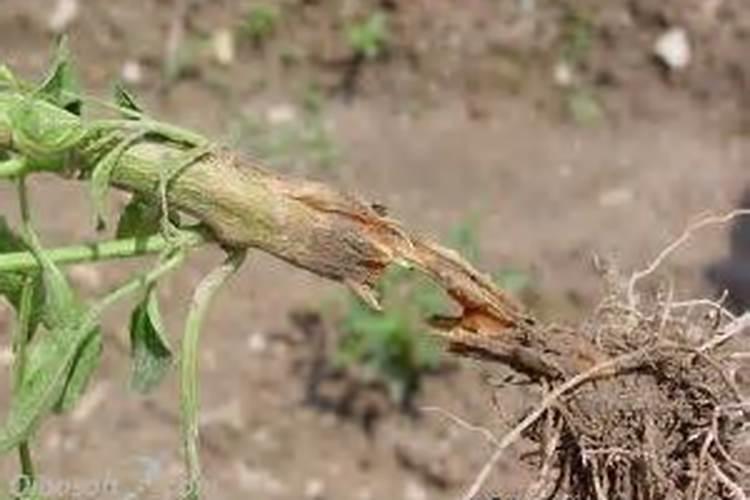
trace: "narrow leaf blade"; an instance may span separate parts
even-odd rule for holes
[[[157,233],[160,229],[161,209],[156,201],[150,200],[138,195],[134,195],[123,211],[118,222],[116,233],[117,238],[147,237]]]
[[[42,95],[44,99],[59,107],[76,115],[80,116],[81,112],[82,102],[80,96],[80,86],[71,61],[66,38],[62,37],[58,42],[55,51],[54,59],[50,72],[38,89],[37,92]]]
[[[155,290],[151,288],[141,303],[137,305],[131,316],[130,328],[132,359],[132,366],[131,387],[138,392],[147,393],[159,384],[173,363],[173,355],[162,322]]]
[[[53,411],[57,413],[62,413],[71,410],[79,400],[84,393],[93,374],[100,364],[102,350],[103,346],[101,329],[97,327],[92,330],[82,343],[79,349],[59,400],[55,404]]]

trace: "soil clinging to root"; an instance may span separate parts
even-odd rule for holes
[[[542,402],[499,442],[498,450],[463,498],[474,498],[504,448],[523,435],[539,447],[531,459],[538,465],[538,480],[528,489],[526,498],[627,499],[745,499],[750,483],[750,465],[737,458],[747,439],[746,423],[750,417],[750,400],[742,394],[735,381],[733,339],[750,327],[750,314],[737,317],[714,301],[672,302],[670,293],[655,293],[647,300],[613,272],[607,272],[608,293],[593,314],[579,329],[567,330],[557,327],[539,327],[529,337],[528,347],[551,365],[563,367],[559,378],[535,377],[524,370],[542,390]],[[575,373],[568,370],[580,356],[581,345],[595,346],[598,360],[587,369]],[[485,360],[504,361],[490,350],[456,341],[455,351]]]

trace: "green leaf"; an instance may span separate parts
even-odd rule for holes
[[[81,358],[81,353],[85,351],[83,347],[90,338],[92,329],[96,328],[95,317],[88,315],[85,319],[70,327],[50,331],[36,339],[29,347],[28,357],[23,380],[18,391],[11,402],[9,414],[4,424],[0,429],[0,454],[6,453],[28,439],[37,428],[44,417],[55,408],[59,407],[71,379],[71,372]]]
[[[175,267],[182,260],[182,255],[178,254],[161,264],[150,273],[129,281],[83,312],[77,307],[65,323],[53,326],[45,335],[36,337],[28,349],[28,356],[21,385],[14,394],[6,421],[0,429],[0,455],[6,453],[28,439],[35,431],[44,417],[55,408],[66,407],[66,402],[74,399],[89,377],[93,358],[98,358],[89,342],[97,343],[99,317],[104,310],[123,297],[153,283],[162,275]],[[30,243],[45,275],[54,269],[54,263],[46,256],[32,232]],[[52,284],[47,291],[59,291],[60,286]],[[44,283],[54,283],[53,279]]]
[[[66,412],[73,408],[85,391],[94,372],[98,367],[100,363],[103,344],[101,329],[97,327],[90,331],[80,347],[60,398],[54,406],[53,411],[57,413],[61,413]]]
[[[64,109],[76,115],[80,116],[81,112],[82,102],[80,96],[80,86],[72,64],[70,58],[66,37],[61,37],[57,44],[51,70],[37,91],[44,99],[60,108]]]
[[[136,306],[131,316],[130,325],[131,348],[133,363],[132,368],[131,387],[138,392],[147,393],[159,384],[171,366],[173,355],[162,323],[155,289],[151,288],[146,294],[142,302]]]
[[[14,145],[17,150],[35,163],[38,170],[60,170],[65,164],[66,156],[69,152],[84,136],[86,132],[81,120],[75,115],[57,107],[46,101],[32,97],[21,97],[9,107],[8,115],[14,132]]]
[[[122,109],[131,112],[142,114],[144,110],[137,103],[134,96],[120,83],[116,83],[114,89],[114,99],[117,106]],[[132,114],[127,112],[122,114],[124,114],[125,118],[134,118]]]
[[[43,418],[51,411],[69,408],[81,394],[91,373],[95,369],[99,347],[98,312],[84,311],[84,307],[76,298],[64,275],[39,246],[36,241],[32,240],[33,252],[41,267],[45,296],[45,318],[49,331],[35,339],[28,347],[28,358],[25,366],[23,379],[18,390],[14,395],[6,422],[0,429],[0,454],[4,453],[26,440],[36,429]]]
[[[63,272],[44,254],[44,260],[40,263],[42,267],[42,280],[45,295],[44,310],[45,319],[49,328],[54,329],[67,328],[77,323],[83,315],[84,307],[77,299],[72,288]]]
[[[35,331],[42,318],[45,298],[40,272],[35,271],[25,272],[6,272],[0,273],[0,297],[5,297],[15,310],[19,311],[22,292],[26,281],[26,277],[30,274],[34,275],[34,288],[32,300],[32,309],[30,315],[30,336]],[[21,251],[26,249],[20,238],[12,231],[4,217],[0,216],[0,253]]]
[[[144,237],[156,234],[160,229],[161,213],[161,209],[156,201],[139,195],[133,195],[130,201],[123,211],[118,222],[116,233],[116,238],[123,238]]]
[[[27,276],[19,272],[9,272],[7,273],[0,273],[0,296],[4,296],[15,310],[19,311],[22,292]],[[34,281],[32,285],[34,287],[32,299],[32,308],[30,314],[29,327],[30,335],[32,337],[38,326],[44,320],[44,307],[45,297],[40,273],[34,273]]]
[[[42,251],[38,256],[42,269],[42,277],[45,294],[44,315],[52,334],[56,335],[55,341],[64,344],[63,348],[76,349],[72,355],[72,364],[67,375],[63,381],[63,387],[59,398],[54,404],[53,410],[58,413],[71,409],[83,393],[94,370],[98,367],[102,348],[101,331],[96,323],[86,329],[80,326],[86,314],[86,308],[78,299],[64,274]]]

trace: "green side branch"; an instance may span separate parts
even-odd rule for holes
[[[169,248],[175,241],[160,234],[144,238],[138,237],[119,239],[110,241],[62,247],[45,250],[49,258],[57,265],[67,265],[85,262],[89,263],[129,258],[160,253]],[[40,264],[31,252],[0,253],[0,273],[11,271],[22,271],[37,268]],[[189,247],[199,246],[207,241],[207,236],[202,232],[195,230],[181,230],[180,235],[180,244]]]
[[[145,117],[96,120],[87,120],[41,99],[32,98],[20,91],[0,89],[0,178],[11,178],[38,172],[50,172],[80,179],[90,179],[93,206],[100,207],[110,185],[193,216],[209,227],[222,245],[234,247],[264,246],[280,232],[275,200],[278,196],[255,170],[239,171],[237,159],[212,146],[210,141],[190,131]],[[103,214],[97,213],[97,219],[104,220]],[[75,249],[73,254],[81,254],[81,249]],[[84,252],[84,258],[90,257],[90,252]]]
[[[246,256],[246,250],[240,250],[229,255],[225,262],[207,275],[195,290],[186,322],[185,330],[182,342],[181,371],[181,415],[183,450],[187,479],[186,500],[198,500],[201,496],[201,469],[199,453],[199,424],[198,420],[199,406],[198,367],[199,339],[205,317],[212,298],[227,281],[241,266]]]

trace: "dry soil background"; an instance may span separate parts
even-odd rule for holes
[[[235,28],[254,2],[195,1],[181,18],[179,2],[81,0],[67,30],[86,88],[102,96],[127,65],[141,70],[135,89],[153,115],[229,142],[242,114],[272,115],[280,110],[302,113],[296,103],[312,83],[325,95],[322,118],[341,155],[334,168],[304,166],[294,171],[357,191],[386,205],[409,226],[438,237],[473,214],[478,214],[483,268],[512,266],[533,276],[535,305],[546,316],[574,321],[596,302],[600,283],[591,266],[591,254],[615,254],[624,270],[642,265],[699,213],[728,211],[744,191],[749,148],[746,123],[749,76],[750,8],[741,0],[659,0],[551,2],[542,0],[280,1],[283,18],[276,32],[260,47],[240,37],[231,64],[218,64],[210,41],[218,30]],[[202,361],[205,455],[210,499],[256,498],[353,500],[403,498],[409,500],[455,498],[492,452],[486,440],[430,412],[411,418],[388,409],[371,436],[353,419],[342,419],[304,404],[304,370],[313,351],[289,317],[290,311],[318,307],[324,298],[342,293],[337,287],[258,254],[222,295],[207,324]],[[127,349],[123,308],[108,322],[105,360],[87,404],[73,416],[50,421],[41,431],[36,451],[44,477],[82,482],[112,478],[127,492],[152,477],[151,491],[174,491],[180,468],[175,378],[171,377],[155,396],[144,399],[127,392]],[[491,406],[483,367],[462,361],[446,374],[430,378],[416,406],[438,406],[501,434],[527,394],[499,403],[505,422]],[[0,59],[28,78],[43,72],[53,37],[49,26],[56,2],[49,0],[0,0]],[[93,237],[85,194],[77,184],[44,177],[32,183],[37,217],[49,245]],[[729,252],[726,231],[710,229],[667,264],[679,297],[713,294],[704,277],[705,268]],[[363,64],[354,77],[344,27],[374,9],[384,9],[390,20],[390,48],[381,59]],[[188,291],[218,257],[204,252],[165,287],[170,327],[177,333]],[[692,45],[692,59],[684,71],[670,72],[653,58],[652,47],[658,36],[671,27],[684,27]],[[493,476],[490,491],[501,495],[521,491],[529,478],[518,446]],[[129,265],[73,268],[74,280],[87,293],[100,292],[133,267]],[[176,22],[183,30],[182,42],[196,47],[179,78],[165,79],[162,68]],[[577,123],[569,117],[570,98],[582,95],[596,106],[595,119]],[[0,212],[15,213],[12,190],[0,186]],[[576,36],[588,37],[584,54],[564,55]],[[9,312],[0,312],[0,345],[7,347]],[[0,478],[13,476],[14,457],[0,459]],[[572,83],[561,89],[560,60],[572,73]]]

